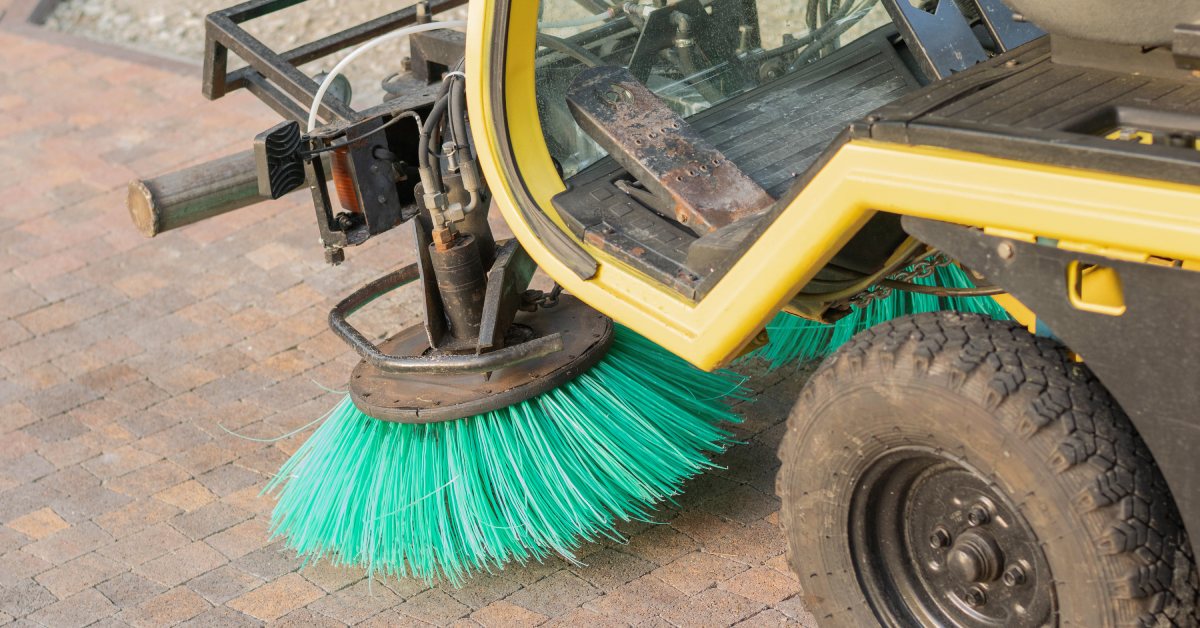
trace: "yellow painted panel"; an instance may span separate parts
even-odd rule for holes
[[[1082,245],[1182,259],[1200,259],[1200,187],[999,159],[947,149],[855,141],[843,146],[796,198],[790,199],[779,217],[701,302],[692,303],[599,250],[588,249],[599,262],[599,272],[589,280],[580,279],[550,253],[522,217],[514,190],[521,182],[508,180],[503,173],[496,125],[507,123],[518,170],[537,207],[559,222],[549,199],[565,187],[552,165],[538,121],[533,82],[537,2],[512,3],[504,89],[508,120],[496,120],[489,93],[495,0],[477,0],[471,3],[467,55],[468,104],[481,165],[498,205],[510,227],[541,268],[574,295],[701,368],[716,368],[738,354],[766,323],[877,210],[1069,241]]]

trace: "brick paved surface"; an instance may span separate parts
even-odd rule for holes
[[[474,579],[460,589],[408,580],[367,579],[361,570],[336,568],[323,562],[306,566],[266,537],[271,499],[258,496],[267,478],[306,435],[271,443],[234,437],[227,430],[262,439],[296,430],[325,411],[339,397],[318,386],[338,387],[356,358],[325,329],[325,312],[345,290],[406,260],[408,244],[399,234],[351,252],[347,265],[324,267],[307,201],[300,197],[255,207],[149,241],[134,233],[123,207],[125,182],[246,147],[253,134],[276,121],[272,114],[245,95],[210,104],[200,97],[198,80],[0,32],[0,340],[0,624],[241,625],[275,621],[283,625],[526,625],[544,622],[569,625],[814,625],[797,595],[798,583],[786,569],[772,485],[783,418],[801,378],[768,376],[757,382],[758,402],[742,407],[748,419],[738,432],[746,442],[721,458],[726,469],[699,477],[676,505],[657,512],[658,524],[623,525],[628,543],[605,542],[583,548],[583,566],[553,560]],[[392,303],[406,323],[416,319],[411,300]],[[380,316],[368,321],[377,334],[398,323]]]

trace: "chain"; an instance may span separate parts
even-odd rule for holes
[[[887,279],[910,284],[914,279],[931,277],[938,267],[949,266],[953,261],[941,251],[916,262],[907,268],[890,275]],[[876,285],[848,299],[850,304],[860,309],[864,309],[870,302],[890,296],[892,288]]]
[[[522,296],[522,309],[526,311],[533,311],[539,308],[547,309],[552,308],[558,305],[560,296],[563,290],[560,285],[556,285],[548,292],[544,292],[540,290],[526,290]]]

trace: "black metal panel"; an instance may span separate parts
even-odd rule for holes
[[[1063,64],[1052,62],[1049,38],[1043,38],[926,88],[879,109],[862,124],[854,126],[855,136],[905,144],[939,146],[1012,159],[1110,172],[1118,174],[1193,184],[1200,180],[1200,151],[1164,143],[1146,144],[1105,139],[1106,134],[1125,124],[1167,134],[1200,127],[1200,79],[1174,79]]]
[[[905,217],[904,228],[920,240],[941,249],[1011,293],[1072,350],[1080,354],[1129,415],[1166,478],[1196,548],[1200,533],[1200,451],[1200,272],[1152,264],[1129,262],[986,235],[980,231],[940,222]],[[1075,261],[1113,268],[1121,278],[1126,310],[1120,317],[1078,310],[1069,302],[1067,281],[1069,264]]]
[[[952,0],[936,0],[932,12],[917,7],[909,0],[884,0],[884,4],[904,39],[926,75],[932,79],[941,79],[968,68],[988,58],[986,51],[976,37],[958,5]]]
[[[1012,10],[1001,0],[972,0],[979,9],[981,19],[984,26],[998,47],[1000,52],[1004,52],[1016,48],[1042,36],[1046,33],[1033,24],[1023,20],[1017,20]]]

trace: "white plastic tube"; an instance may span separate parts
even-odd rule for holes
[[[340,75],[343,69],[358,57],[382,43],[420,32],[443,29],[459,28],[467,26],[467,20],[452,20],[411,25],[383,35],[367,42],[357,48],[336,64],[321,83],[310,108],[307,126],[307,132],[311,133],[317,126],[320,105],[336,77]]]
[[[610,9],[600,13],[583,17],[552,22],[539,22],[539,30],[545,30],[569,28],[579,27],[602,22],[614,16],[614,9]]]

